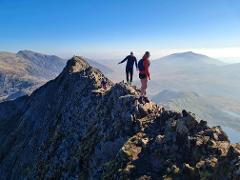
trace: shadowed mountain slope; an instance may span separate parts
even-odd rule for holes
[[[30,51],[20,51],[16,54],[12,53],[7,53],[1,52],[0,55],[0,100],[10,100],[24,95],[29,94],[37,88],[44,84],[46,82],[54,78],[61,72],[64,67],[66,61],[56,56],[46,55]]]
[[[101,81],[104,76],[100,71],[92,67],[85,61],[79,57],[75,57],[68,61],[66,66],[60,75],[37,90],[30,96],[25,96],[9,102],[0,103],[0,175],[1,179],[78,179],[201,179],[215,178],[220,179],[236,179],[240,177],[239,170],[239,161],[240,149],[239,145],[231,145],[226,135],[219,127],[209,128],[206,121],[199,122],[188,112],[179,113],[165,110],[152,102],[145,104],[139,104],[137,98],[139,91],[134,87],[122,83],[114,84],[107,79],[109,88],[106,92],[100,89]]]

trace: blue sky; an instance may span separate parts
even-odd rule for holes
[[[240,0],[123,0],[119,1],[115,0],[30,0],[0,0],[0,50],[5,51],[17,51],[21,49],[31,49],[36,51],[55,54],[63,56],[70,56],[74,54],[81,54],[95,58],[114,57],[118,57],[131,50],[140,53],[145,50],[151,50],[156,57],[176,51],[193,50],[204,53],[208,55],[227,58],[232,57],[240,57]]]

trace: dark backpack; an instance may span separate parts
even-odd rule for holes
[[[138,63],[138,67],[139,71],[144,71],[145,69],[144,64],[144,60],[142,58]]]

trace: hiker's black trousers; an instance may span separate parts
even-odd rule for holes
[[[126,78],[127,82],[132,82],[133,78],[133,68],[126,68]]]

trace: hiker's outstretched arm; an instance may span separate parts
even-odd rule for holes
[[[127,57],[120,62],[118,63],[120,64],[124,62],[129,58]]]

